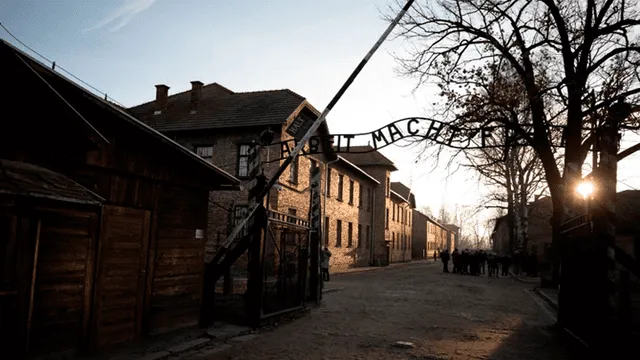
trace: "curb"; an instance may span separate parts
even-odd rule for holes
[[[393,263],[393,265],[381,266],[371,266],[356,268],[358,270],[354,270],[343,272],[338,272],[330,274],[332,277],[336,276],[354,274],[366,272],[377,271],[386,269],[390,269],[397,268],[410,265],[416,265],[425,263],[429,264],[431,261],[418,260],[420,261],[411,261],[400,263]]]
[[[537,287],[533,289],[534,292],[544,300],[557,312],[558,310],[558,305],[556,301],[540,290],[541,289]]]
[[[172,348],[148,354],[139,359],[142,360],[163,360],[173,356],[179,355],[198,348],[207,346],[209,343],[213,343],[211,339],[203,338],[198,338],[191,341],[177,345]]]

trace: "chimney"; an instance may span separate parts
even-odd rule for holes
[[[160,85],[155,85],[156,87],[156,101],[155,99],[156,106],[156,110],[161,110],[165,108],[167,104],[168,94],[169,87],[163,84],[158,84]]]
[[[195,112],[197,110],[199,102],[201,98],[201,89],[203,85],[203,83],[199,81],[191,81],[192,86],[191,93],[191,103],[190,110],[191,112]]]

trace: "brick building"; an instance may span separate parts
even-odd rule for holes
[[[399,182],[391,182],[391,213],[389,227],[389,231],[391,235],[391,241],[389,244],[389,256],[390,262],[405,262],[411,260],[412,236],[412,212],[415,207],[415,198],[408,187]]]
[[[427,225],[428,217],[422,213],[416,210],[412,211],[412,234],[411,238],[412,242],[411,247],[411,255],[412,259],[426,259],[433,255],[432,251],[430,255],[427,251]]]
[[[447,228],[440,224],[434,219],[430,217],[427,217],[427,253],[432,256],[433,252],[435,251],[439,254],[441,250],[448,249],[449,232]]]
[[[224,240],[233,223],[243,216],[247,205],[248,162],[247,157],[250,143],[259,143],[261,135],[267,128],[274,133],[273,143],[293,139],[285,130],[295,118],[305,117],[314,121],[320,113],[301,96],[289,90],[246,92],[234,92],[216,83],[205,85],[198,81],[193,81],[191,90],[169,96],[167,85],[156,85],[156,100],[129,109],[130,112],[151,126],[242,180],[244,190],[228,194],[212,193],[210,197],[208,245],[208,253],[213,254],[220,242]],[[345,158],[335,156],[326,144],[320,144],[326,151],[321,155],[299,156],[283,174],[269,195],[269,210],[307,220],[309,215],[310,194],[309,190],[310,170],[316,166],[320,167],[322,187],[327,196],[323,192],[322,221],[323,233],[328,230],[324,240],[332,252],[331,271],[340,271],[352,266],[365,266],[373,263],[374,210],[373,199],[382,182]],[[280,164],[281,150],[274,145],[261,150],[261,158],[266,176],[273,174]],[[325,122],[318,131],[322,136],[329,133]],[[245,264],[241,259],[235,269],[242,273]]]
[[[391,238],[389,245],[389,262],[405,262],[411,260],[411,236],[412,238],[411,214],[412,208],[409,201],[401,196],[393,190],[391,190],[391,214],[388,227]]]
[[[191,81],[192,89],[169,96],[169,86],[156,84],[156,99],[129,109],[130,113],[157,130],[242,180],[243,190],[231,193],[210,193],[209,230],[207,237],[207,252],[212,255],[220,242],[224,240],[233,222],[243,215],[243,209],[247,208],[249,171],[248,157],[251,144],[259,143],[261,133],[268,129],[274,133],[273,143],[292,138],[284,130],[297,116],[305,116],[315,120],[320,113],[301,96],[289,90],[246,92],[234,92],[216,83],[205,85],[199,81]],[[297,158],[285,172],[269,195],[270,209],[306,219],[308,218],[309,198],[309,170],[313,165],[325,160],[323,156],[312,157],[302,156]],[[281,155],[271,150],[265,150],[260,155],[267,178],[276,171],[280,163],[276,159]],[[328,134],[326,124],[319,129],[319,134]]]
[[[349,153],[343,154],[343,157],[366,172],[378,181],[382,185],[375,188],[373,192],[373,218],[372,231],[373,265],[385,265],[389,263],[390,250],[390,244],[392,240],[390,225],[392,205],[391,194],[391,184],[390,177],[392,172],[397,170],[393,162],[377,151],[374,151],[372,147],[368,146],[351,146],[352,150],[357,152],[370,151],[366,153]]]
[[[323,212],[323,244],[328,247],[332,254],[330,265],[330,272],[339,272],[354,266],[367,266],[371,264],[373,258],[372,245],[373,235],[372,226],[374,222],[373,197],[375,190],[381,184],[376,179],[340,155],[337,160],[326,165],[322,165],[321,174],[324,183]]]

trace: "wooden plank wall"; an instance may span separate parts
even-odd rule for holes
[[[85,210],[69,211],[54,210],[42,212],[42,220],[34,299],[33,315],[31,328],[30,347],[37,353],[73,348],[86,336],[85,332],[88,316],[82,317],[90,304],[85,304],[85,299],[90,299],[87,293],[91,291],[91,283],[93,275],[93,259],[95,254],[97,231],[97,213]]]
[[[96,288],[94,300],[94,315],[98,348],[113,344],[138,338],[141,332],[143,306],[144,288],[146,281],[146,265],[149,228],[149,211],[125,207],[106,205],[103,209],[100,240],[99,257],[99,266],[95,283]]]
[[[195,240],[195,229],[205,229],[207,220],[208,193],[204,191],[197,191],[181,189],[174,187],[163,187],[159,197],[157,212],[155,244],[155,251],[154,274],[150,300],[149,329],[151,334],[160,333],[183,327],[197,324],[200,311],[204,262],[204,239]]]

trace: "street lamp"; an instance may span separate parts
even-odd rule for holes
[[[592,182],[588,181],[583,181],[577,185],[576,190],[583,198],[583,199],[587,200],[590,198],[594,191],[594,186]]]

